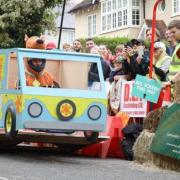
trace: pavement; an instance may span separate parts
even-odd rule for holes
[[[25,150],[0,150],[0,180],[180,180],[180,173],[173,171],[161,170],[156,167],[148,166],[143,166],[134,162],[130,161],[126,161],[118,159],[104,159],[92,158],[80,157],[70,154],[64,154],[59,152],[51,151]]]

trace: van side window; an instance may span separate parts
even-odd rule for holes
[[[70,60],[69,61],[57,59],[57,60],[50,59],[46,59],[46,61],[43,60],[44,64],[37,58],[32,58],[24,57],[24,65],[26,81],[26,86],[42,87],[46,88],[49,87],[77,90],[92,90],[90,89],[89,88],[88,76],[89,66],[90,68],[89,62],[85,62]],[[97,64],[95,74],[97,77],[99,84],[100,82],[97,68]],[[44,65],[42,69],[43,70],[40,69],[42,64],[43,65]]]
[[[8,85],[8,89],[19,89],[20,87],[20,83],[19,72],[17,58],[15,57],[17,57],[15,53],[11,53],[8,60],[8,83],[7,81]]]

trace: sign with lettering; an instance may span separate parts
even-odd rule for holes
[[[150,79],[145,76],[137,75],[135,81],[132,92],[132,95],[140,98],[145,99],[151,102],[156,103],[157,103],[161,89],[161,83],[158,81],[156,81],[152,79]]]
[[[175,103],[165,111],[162,118],[161,119],[152,142],[151,147],[151,151],[157,153],[167,156],[169,156],[173,158],[180,159],[180,104]]]
[[[140,98],[135,97],[131,95],[132,89],[134,82],[135,81],[123,81],[122,84],[121,100],[120,105],[120,110],[121,112],[125,112],[127,114],[131,117],[144,117],[146,116],[147,102],[147,101]]]

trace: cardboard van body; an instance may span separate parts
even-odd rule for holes
[[[99,56],[90,54],[72,53],[57,51],[36,50],[19,48],[17,49],[12,49],[0,50],[0,128],[5,128],[6,131],[18,131],[19,129],[48,130],[78,130],[85,131],[89,130],[99,132],[104,131],[106,126],[107,104],[107,97],[101,64]],[[39,58],[46,59],[46,70],[53,75],[55,80],[60,84],[60,88],[35,87],[26,85],[26,80],[25,76],[26,68],[26,62],[28,58]],[[97,63],[100,82],[100,89],[96,90],[89,90],[88,73],[89,67],[91,63]]]

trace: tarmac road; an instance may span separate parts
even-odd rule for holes
[[[57,152],[50,151],[24,150],[0,150],[0,180],[180,180],[180,173],[169,171],[162,170],[152,167],[144,167],[133,162],[116,159],[103,159],[78,157],[74,155],[66,154],[67,155]]]

